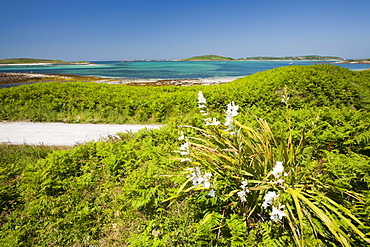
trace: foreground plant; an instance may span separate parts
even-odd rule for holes
[[[257,239],[264,241],[271,239],[276,244],[280,242],[289,245],[286,240],[296,246],[326,245],[331,246],[350,246],[354,243],[370,244],[370,241],[360,229],[364,224],[348,209],[352,204],[361,205],[361,195],[348,191],[342,192],[342,196],[331,187],[319,181],[314,171],[320,166],[323,161],[312,158],[312,148],[304,146],[304,137],[294,141],[288,117],[287,123],[289,131],[276,137],[265,120],[256,117],[257,126],[250,123],[242,124],[234,119],[238,114],[239,107],[232,101],[227,107],[225,123],[223,125],[215,118],[205,118],[205,128],[187,127],[199,133],[201,138],[182,136],[178,139],[184,141],[179,152],[182,156],[179,161],[188,162],[192,167],[186,169],[189,178],[169,200],[181,200],[185,196],[197,203],[204,209],[203,218],[199,225],[212,224],[211,230],[217,234],[217,241],[221,241],[221,233],[228,227],[231,236],[235,235],[235,228],[240,229],[240,224],[244,224],[244,233],[237,232],[239,244],[243,245],[242,239],[252,239],[249,235],[254,234]],[[204,115],[208,115],[205,97],[199,91],[198,100],[198,105]],[[288,106],[289,98],[285,90],[282,102]],[[233,218],[242,217],[243,222],[231,224]],[[346,203],[344,197],[348,199]]]

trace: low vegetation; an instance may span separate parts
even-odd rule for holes
[[[270,60],[287,60],[298,61],[311,60],[316,61],[314,60],[327,61],[340,60],[340,61],[344,60],[343,58],[335,56],[321,56],[317,55],[295,56],[276,57],[266,56],[262,56],[250,57],[240,58],[234,59],[234,58],[215,55],[203,55],[201,56],[196,56],[185,59],[183,60],[186,61],[216,61],[245,60],[261,61]]]
[[[328,56],[310,55],[306,55],[304,56],[294,56],[276,57],[268,57],[264,56],[250,57],[242,58],[245,60],[291,60],[295,61],[304,60],[317,60],[324,61],[339,60],[343,60],[343,58],[335,56]]]
[[[84,61],[72,62],[68,62],[60,60],[54,60],[42,59],[24,58],[12,58],[8,59],[0,59],[0,64],[25,64],[42,63],[61,64],[70,64],[89,63],[91,62]]]
[[[149,131],[143,130],[136,134],[122,134],[104,142],[92,142],[65,150],[46,150],[29,147],[2,146],[1,164],[0,197],[2,208],[0,239],[0,246],[272,246],[368,246],[370,234],[370,71],[354,71],[331,65],[313,65],[284,67],[257,73],[229,83],[211,86],[174,87],[139,87],[90,83],[86,82],[41,83],[0,90],[0,120],[126,123],[166,123],[166,128]]]
[[[366,58],[368,59],[361,59],[345,60],[344,60],[339,63],[350,63],[365,64],[370,64],[370,58]]]
[[[225,61],[234,60],[233,58],[229,57],[220,56],[216,55],[203,55],[199,56],[194,56],[183,60],[186,61]]]

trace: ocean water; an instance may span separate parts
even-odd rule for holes
[[[278,67],[296,65],[311,65],[315,62],[307,61],[216,61],[136,61],[130,62],[108,61],[92,61],[94,65],[54,65],[10,66],[0,66],[0,72],[11,72],[60,74],[70,74],[102,77],[132,79],[192,79],[215,78],[232,78],[241,77],[261,71],[272,69]],[[370,68],[370,64],[336,64],[353,70],[358,70]]]

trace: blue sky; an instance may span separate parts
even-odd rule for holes
[[[66,61],[86,60],[90,61],[136,59],[174,59],[185,58],[197,55],[214,54],[236,58],[254,56],[333,55],[348,58],[370,58],[370,0],[190,0],[19,0],[2,0],[0,11],[0,58],[15,58],[24,57],[67,60]]]

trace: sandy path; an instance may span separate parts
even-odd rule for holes
[[[150,129],[153,128],[159,128],[161,125],[121,125],[99,124],[76,124],[54,123],[41,123],[19,122],[0,122],[0,143],[16,144],[16,145],[20,144],[39,145],[43,144],[46,145],[71,146],[84,143],[93,140],[101,140],[109,135],[114,135],[118,132],[136,132],[141,129],[146,128]]]

